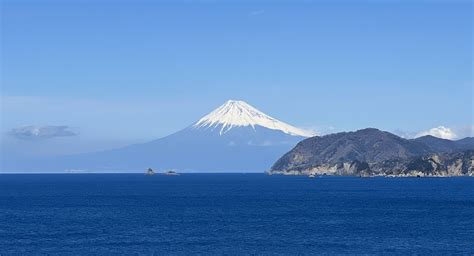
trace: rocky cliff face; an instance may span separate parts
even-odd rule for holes
[[[279,159],[273,166],[270,173],[275,174],[300,175],[308,175],[312,174],[321,175],[345,175],[368,176],[382,175],[401,176],[450,176],[473,175],[474,155],[474,145],[467,143],[464,139],[462,147],[456,142],[429,137],[413,140],[407,140],[390,133],[374,129],[365,129],[354,132],[334,134],[326,136],[309,138],[301,142],[292,150]]]
[[[370,175],[383,175],[406,176],[474,176],[474,150],[467,150],[453,153],[443,153],[433,154],[405,159],[401,159],[389,160],[378,163],[370,167]]]

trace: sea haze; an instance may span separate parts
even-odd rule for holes
[[[470,255],[474,253],[474,179],[468,177],[448,178],[385,178],[323,177],[311,179],[307,177],[255,174],[185,174],[178,176],[131,174],[50,174],[46,175],[20,174],[0,174],[0,254],[119,254],[176,254],[180,255],[203,254],[268,254],[367,254]]]

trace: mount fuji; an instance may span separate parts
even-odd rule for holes
[[[263,172],[269,169],[274,161],[292,148],[300,141],[314,134],[295,127],[267,115],[243,101],[230,100],[186,128],[168,136],[146,143],[133,145],[118,149],[101,152],[70,156],[64,158],[61,162],[68,163],[60,167],[64,169],[78,169],[90,171],[141,171],[149,167],[155,168],[159,170],[173,169],[183,172]]]
[[[218,108],[202,118],[191,127],[195,129],[209,129],[212,131],[219,131],[219,135],[224,135],[234,128],[250,127],[255,131],[258,126],[269,129],[282,132],[288,135],[307,137],[311,137],[313,134],[307,132],[280,121],[265,114],[243,101],[230,100]]]

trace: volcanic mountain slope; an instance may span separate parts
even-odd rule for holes
[[[373,168],[379,168],[377,172],[384,172],[380,168],[384,166],[390,166],[389,162],[383,162],[393,160],[401,164],[409,164],[405,160],[432,154],[437,154],[457,152],[461,150],[474,149],[474,144],[468,142],[468,140],[456,141],[451,141],[440,139],[433,137],[426,137],[410,140],[404,139],[390,133],[371,128],[368,128],[354,132],[346,132],[311,138],[305,140],[301,142],[293,149],[281,157],[271,168],[271,173],[299,174],[304,173],[323,173],[328,174],[351,175],[360,174],[361,172],[370,173],[376,172]],[[443,159],[448,157],[444,154]]]
[[[300,141],[312,135],[312,134],[287,124],[265,114],[243,101],[230,100],[185,129],[168,136],[147,143],[134,145],[119,149],[102,152],[71,156],[64,159],[61,169],[78,169],[94,171],[141,171],[145,168],[151,167],[158,169],[175,169],[179,171],[202,172],[263,172],[280,156],[289,150]]]

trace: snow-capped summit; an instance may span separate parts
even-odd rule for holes
[[[221,136],[235,127],[251,126],[255,130],[255,126],[259,126],[274,130],[278,130],[290,135],[308,137],[315,136],[310,132],[308,132],[285,123],[267,115],[245,102],[238,100],[229,100],[213,111],[202,118],[192,126],[195,128],[209,128],[213,130],[218,129]]]

